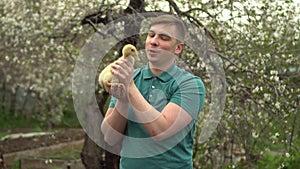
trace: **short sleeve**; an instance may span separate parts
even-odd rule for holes
[[[200,111],[204,104],[205,94],[205,87],[202,81],[199,77],[195,76],[191,76],[189,77],[184,79],[176,83],[179,85],[176,87],[175,91],[170,100],[170,102],[172,102],[180,106],[186,111],[194,118],[192,119],[197,119]]]

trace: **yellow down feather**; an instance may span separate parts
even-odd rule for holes
[[[99,75],[98,82],[104,91],[109,92],[110,87],[112,83],[119,83],[119,80],[114,76],[113,76],[112,72],[112,68],[111,67],[112,63],[111,63],[103,69]],[[124,46],[122,50],[122,55],[118,60],[122,59],[122,58],[126,59],[132,63],[133,65],[135,61],[135,60],[139,60],[136,47],[130,44],[128,44]],[[113,63],[116,62],[115,60]]]

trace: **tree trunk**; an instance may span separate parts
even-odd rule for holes
[[[86,169],[119,169],[119,161],[120,157],[105,150],[100,147],[86,134],[85,136],[85,140],[83,148],[81,154],[81,159]]]
[[[107,151],[105,151],[105,160],[106,168],[104,169],[119,169],[119,164],[120,156],[113,154]]]
[[[17,98],[17,94],[19,87],[16,87],[15,92],[10,92],[10,102],[9,113],[14,115],[14,117],[16,117],[20,115],[21,114],[16,114],[18,113],[14,110],[16,110]]]
[[[0,169],[4,169],[4,165],[3,156],[2,152],[0,150]]]
[[[100,147],[92,140],[90,138],[86,133],[85,136],[85,140],[83,148],[81,154],[81,159],[86,169],[106,169],[105,166],[103,158],[104,152],[104,150]]]
[[[83,163],[86,169],[119,169],[119,163],[120,157],[105,150],[100,147],[90,138],[86,134],[84,146],[82,150],[81,157]],[[124,44],[130,43],[134,45],[139,45],[140,41],[139,33],[141,21],[139,22],[133,21],[124,25],[125,35],[132,35],[125,39],[120,42],[121,46],[126,45]],[[126,14],[131,14],[135,12],[144,12],[145,4],[144,0],[130,0],[130,3],[128,7],[124,12]],[[99,108],[103,114],[103,116],[106,111],[106,107],[105,105],[108,98],[109,97],[107,93],[100,95],[96,92],[97,102]],[[90,16],[86,16],[81,24],[85,24],[84,21],[89,20],[95,24],[99,24],[98,20],[99,21],[104,23],[110,19],[108,17],[95,19],[98,22],[93,22],[93,18],[99,14],[95,13]],[[99,11],[100,14],[103,11]],[[99,128],[99,133],[101,132]]]
[[[103,149],[98,145],[86,134],[85,136],[85,140],[83,148],[81,154],[81,159],[86,169],[118,169],[119,167],[119,161],[120,157],[117,155],[111,153]],[[108,93],[104,93],[100,96],[96,91],[96,95],[98,107],[101,111],[103,115],[106,111],[106,103],[109,98],[109,97]],[[87,113],[87,121],[92,123],[88,123],[87,125],[91,124],[95,124],[97,122],[93,122],[95,116],[91,114],[97,111],[93,111],[94,108],[92,106],[88,108]],[[86,126],[85,129],[90,131],[89,134],[92,132],[98,137],[96,138],[102,138],[100,128],[96,127],[95,131],[95,126]],[[98,128],[99,131],[97,131]]]

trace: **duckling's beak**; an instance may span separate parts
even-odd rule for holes
[[[140,61],[140,59],[136,51],[133,55],[133,57],[134,57],[136,61]]]

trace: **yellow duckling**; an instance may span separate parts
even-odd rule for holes
[[[117,83],[119,82],[117,78],[112,75],[112,69],[111,67],[112,63],[111,63],[103,69],[99,75],[98,82],[100,85],[104,90],[104,91],[109,92],[109,90],[111,86],[112,83]],[[132,63],[133,65],[135,61],[135,60],[139,60],[139,56],[138,56],[136,47],[130,44],[128,44],[124,46],[122,50],[122,55],[118,60],[122,59],[122,58],[126,59]]]

